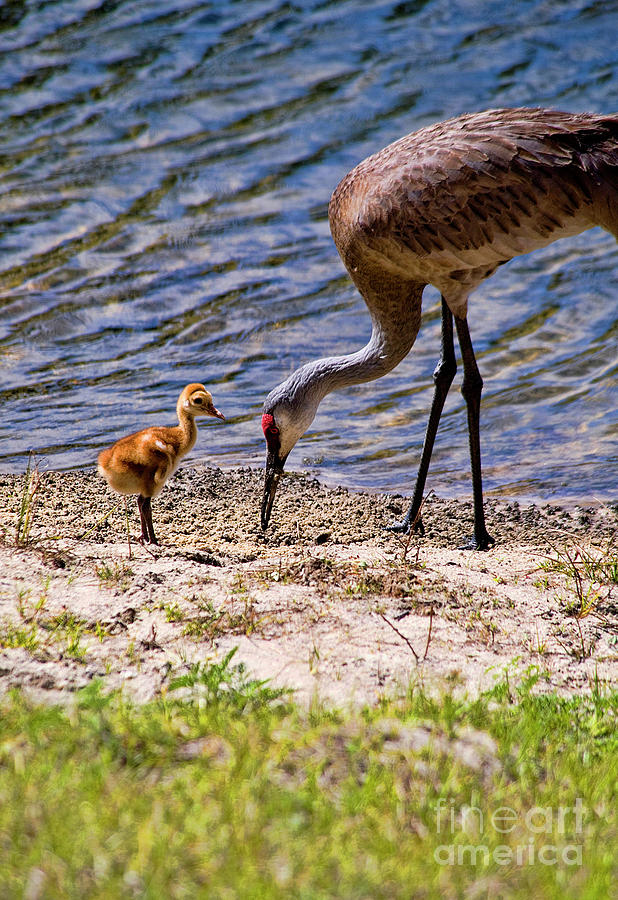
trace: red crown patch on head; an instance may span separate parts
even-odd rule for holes
[[[262,417],[262,427],[266,440],[269,452],[278,453],[280,443],[279,440],[279,430],[275,423],[274,418],[272,414],[264,414]]]

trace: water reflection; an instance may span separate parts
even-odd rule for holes
[[[412,129],[459,112],[499,105],[537,104],[602,111],[616,110],[615,4],[530,2],[525,4],[348,0],[210,2],[45,0],[37,4],[3,3],[0,19],[0,260],[1,468],[20,472],[30,446],[53,467],[91,466],[100,447],[124,431],[172,417],[178,391],[189,381],[206,381],[228,418],[228,427],[205,434],[192,455],[222,464],[262,462],[259,412],[265,394],[297,365],[316,356],[348,352],[364,344],[371,330],[366,309],[347,278],[330,237],[326,214],[330,191],[359,159]],[[616,246],[607,234],[592,232],[506,266],[472,298],[470,323],[486,385],[483,421],[485,475],[488,489],[522,495],[616,498],[618,483],[616,461]],[[439,345],[437,297],[430,289],[424,302],[424,326],[409,359],[381,381],[330,395],[289,463],[300,468],[306,456],[323,478],[359,486],[407,490],[412,482],[430,400],[431,377]],[[453,391],[438,438],[430,479],[442,494],[467,492],[467,442],[462,401]]]

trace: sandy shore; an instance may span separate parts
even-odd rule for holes
[[[587,690],[596,678],[615,685],[617,673],[618,586],[583,580],[579,598],[575,579],[543,567],[563,547],[571,554],[605,552],[617,535],[618,511],[610,508],[564,510],[556,506],[538,507],[488,501],[488,529],[497,542],[490,552],[473,553],[456,548],[471,530],[472,516],[469,504],[429,497],[424,510],[425,537],[400,538],[383,529],[406,508],[402,496],[380,496],[328,488],[309,478],[289,474],[280,485],[270,528],[264,535],[258,524],[263,472],[247,469],[228,471],[203,467],[181,469],[153,504],[154,520],[161,546],[152,548],[133,543],[129,557],[123,505],[104,518],[118,501],[94,472],[43,473],[34,498],[27,544],[15,545],[25,477],[0,475],[0,691],[19,685],[37,695],[58,700],[97,677],[143,701],[164,690],[169,679],[192,664],[219,659],[232,648],[254,676],[293,687],[302,701],[317,696],[339,703],[374,701],[419,680],[430,686],[456,682],[472,694],[502,676],[506,666],[513,673],[535,665],[543,674],[542,684],[562,692]],[[138,532],[137,510],[131,501],[130,520],[134,539]],[[584,598],[587,615],[576,616]]]

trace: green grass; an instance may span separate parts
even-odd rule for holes
[[[69,708],[33,704],[17,693],[2,699],[0,713],[0,896],[8,898],[266,898],[464,898],[609,898],[615,871],[618,695],[604,694],[597,684],[590,696],[571,699],[534,695],[534,676],[514,687],[507,679],[476,701],[460,700],[450,693],[434,699],[418,688],[403,699],[354,712],[331,711],[316,704],[308,712],[232,665],[231,655],[217,666],[192,668],[162,699],[137,707],[118,694],[107,696],[95,685],[78,694]],[[492,815],[513,830],[502,834],[490,823]],[[485,846],[488,852],[477,851],[474,865],[470,848]],[[539,852],[557,863],[539,863]]]
[[[28,601],[27,597],[23,595],[18,596],[18,608],[22,624],[16,624],[9,621],[0,621],[0,648],[11,648],[22,647],[32,653],[39,651],[44,654],[55,647],[60,648],[63,656],[69,656],[82,663],[87,657],[87,648],[80,643],[85,635],[94,634],[101,643],[108,634],[107,629],[99,622],[90,625],[67,610],[53,616],[45,616],[43,612],[46,599],[45,592],[36,603]]]
[[[31,652],[35,651],[38,648],[39,642],[36,625],[30,625],[29,627],[21,626],[8,622],[9,623],[0,623],[0,647],[13,648],[22,647]]]
[[[35,514],[37,495],[41,485],[42,479],[34,452],[30,451],[18,510],[15,534],[15,542],[17,546],[26,546],[30,541],[30,533]]]
[[[218,636],[234,634],[252,634],[258,629],[262,621],[257,615],[254,601],[244,592],[241,596],[232,597],[229,602],[229,608],[223,606],[216,608],[210,600],[203,600],[198,602],[200,614],[188,619],[183,629],[183,635],[198,640],[208,639],[214,641]],[[241,607],[238,611],[236,600]]]
[[[134,572],[130,567],[123,563],[114,562],[110,563],[105,562],[96,568],[96,572],[102,584],[110,588],[116,588],[124,592],[130,587],[132,577],[134,576]]]
[[[612,540],[604,547],[585,547],[576,545],[570,549],[564,548],[554,548],[555,558],[548,559],[542,566],[549,571],[562,572],[572,579],[585,578],[589,581],[604,584],[618,584],[618,549]]]
[[[564,574],[570,593],[566,598],[561,598],[565,611],[579,619],[584,618],[592,612],[611,595],[611,590],[618,582],[618,549],[611,540],[605,547],[586,547],[575,545],[569,548],[554,548],[554,556],[546,559],[540,567],[546,571]]]

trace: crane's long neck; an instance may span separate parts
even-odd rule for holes
[[[315,391],[320,400],[328,393],[336,389],[373,380],[389,372],[407,355],[415,340],[420,326],[422,285],[384,280],[375,291],[364,283],[362,292],[372,317],[372,332],[369,342],[359,351],[346,355],[323,358],[302,367],[295,374]]]
[[[396,291],[382,290],[379,295],[363,291],[372,319],[372,333],[369,341],[361,350],[347,355],[327,357],[311,362],[297,369],[290,377],[271,392],[263,408],[267,414],[276,410],[277,423],[281,429],[281,455],[285,456],[311,424],[318,406],[325,395],[336,389],[373,380],[387,373],[406,356],[415,340],[420,324],[422,286],[408,284]]]
[[[298,369],[285,383],[292,396],[298,392],[314,395],[318,403],[330,392],[337,389],[370,381],[384,375],[397,365],[407,353],[412,345],[413,341],[399,341],[395,344],[389,341],[379,325],[374,323],[370,341],[361,349],[348,355],[325,357],[311,362]]]

